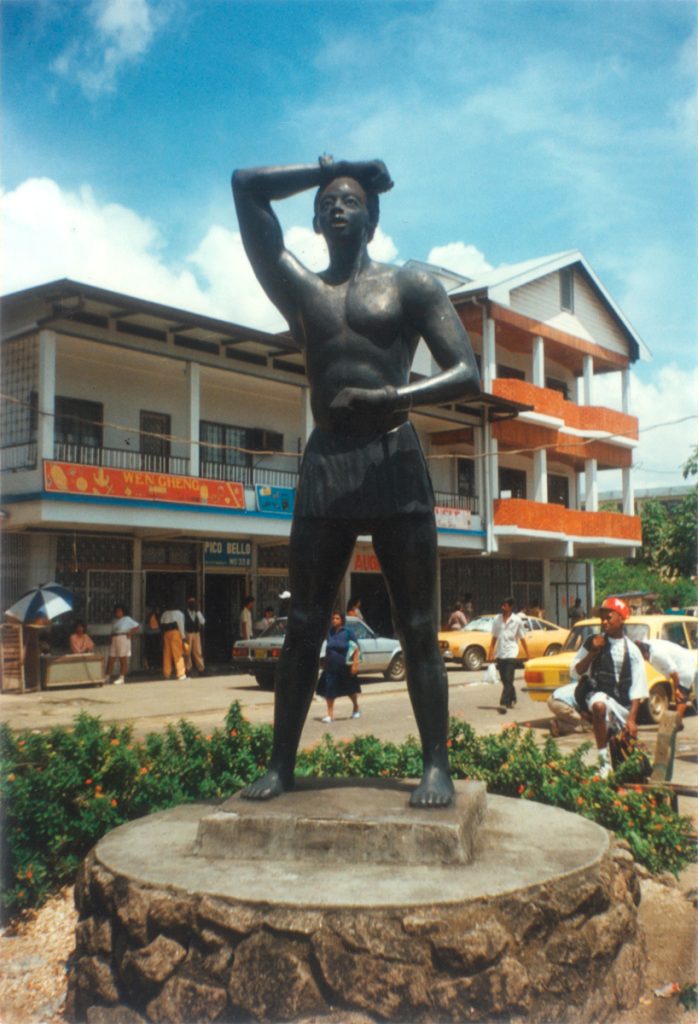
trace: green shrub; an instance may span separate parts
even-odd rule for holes
[[[185,720],[137,743],[129,727],[107,726],[95,718],[80,714],[71,729],[56,728],[47,733],[13,732],[0,725],[0,808],[3,820],[3,902],[9,911],[41,903],[54,888],[71,881],[82,858],[100,837],[119,824],[180,803],[228,796],[263,772],[271,752],[272,731],[269,726],[252,726],[244,719],[238,702],[228,710],[224,727],[207,735]],[[509,726],[496,735],[478,737],[464,721],[451,719],[448,744],[454,777],[484,780],[490,792],[522,799],[535,800],[582,814],[627,840],[637,860],[654,872],[679,872],[696,854],[690,838],[691,822],[673,812],[653,791],[638,790],[629,782],[634,768],[632,758],[608,783],[582,762],[587,746],[565,756],[551,737],[538,747],[532,732]],[[413,737],[398,745],[363,735],[350,742],[336,742],[327,735],[317,746],[299,752],[297,774],[325,777],[419,777],[422,768],[421,747]]]

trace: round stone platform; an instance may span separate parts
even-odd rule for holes
[[[78,907],[77,954],[69,982],[69,1011],[74,1019],[100,1024],[220,1021],[285,1021],[360,1011],[366,1020],[417,1021],[519,1020],[568,1022],[597,1021],[638,1001],[643,954],[635,917],[639,888],[631,855],[612,845],[609,833],[582,817],[530,802],[487,796],[481,783],[458,783],[455,809],[411,811],[406,804],[414,784],[371,780],[339,783],[317,780],[266,805],[234,799],[215,806],[187,805],[121,826],[100,841],[84,863],[75,891]]]

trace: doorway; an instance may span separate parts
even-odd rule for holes
[[[361,611],[366,622],[377,634],[387,637],[393,637],[394,633],[389,596],[382,575],[378,573],[351,573],[351,591],[350,598],[359,598],[361,602]]]
[[[231,573],[210,573],[205,576],[204,595],[204,612],[206,620],[206,626],[204,634],[204,651],[207,664],[220,665],[230,663],[232,655],[232,646],[239,634],[239,617],[245,592],[245,575]]]

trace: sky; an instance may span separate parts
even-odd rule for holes
[[[322,152],[349,159],[382,158],[397,185],[382,203],[381,223],[370,251],[377,260],[429,260],[472,277],[486,269],[578,248],[653,355],[635,366],[631,404],[642,428],[633,481],[638,488],[682,485],[680,466],[696,441],[698,374],[696,366],[696,194],[697,76],[696,4],[687,0],[196,0],[3,0],[2,15],[2,294],[65,277],[264,329],[279,330],[286,326],[258,288],[242,249],[228,182],[234,167],[314,162]],[[324,265],[323,243],[311,232],[311,198],[305,194],[276,206],[290,248],[315,270]],[[619,375],[611,375],[597,388],[596,403],[620,406]],[[619,486],[618,474],[602,473],[600,490]]]

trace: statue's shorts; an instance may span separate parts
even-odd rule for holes
[[[310,436],[304,452],[294,510],[295,516],[331,519],[375,520],[408,514],[434,513],[434,495],[426,461],[418,437],[411,423],[407,422],[387,433],[359,436],[327,432],[316,428]]]

